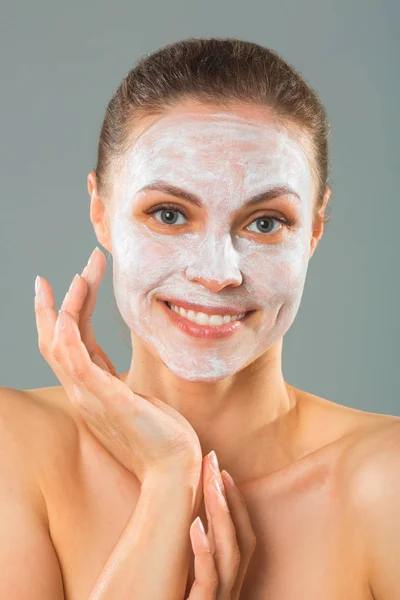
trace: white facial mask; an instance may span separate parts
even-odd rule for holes
[[[111,237],[113,257],[113,285],[118,308],[128,328],[149,344],[169,369],[180,378],[192,381],[216,381],[230,376],[258,358],[284,335],[294,320],[300,305],[308,266],[312,225],[313,180],[307,156],[299,143],[275,125],[224,113],[220,114],[185,113],[166,116],[156,121],[139,136],[127,156],[114,189],[114,210],[111,220]],[[211,306],[242,306],[259,311],[250,317],[252,324],[243,323],[237,332],[224,339],[205,340],[188,336],[170,321],[157,297],[162,295]],[[261,204],[247,210],[234,229],[234,212],[242,208],[247,199],[271,186],[290,186],[301,198],[289,194],[283,199]],[[162,180],[196,194],[204,205],[203,209],[192,207],[182,200],[156,192],[138,192],[144,186],[157,180]],[[139,201],[144,210],[166,201],[181,206],[186,217],[177,212],[177,225],[163,222],[159,213],[145,215],[143,211],[139,220],[134,214]],[[270,218],[290,216],[284,205],[291,206],[297,222],[292,228],[273,220],[273,234],[258,229],[257,220],[265,213]],[[202,284],[195,277],[218,281],[222,286],[216,294]]]

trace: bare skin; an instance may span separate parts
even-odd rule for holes
[[[298,437],[302,452],[270,461],[268,435],[258,438],[257,471],[250,469],[248,475],[236,482],[245,502],[257,543],[246,571],[240,597],[252,600],[268,597],[274,600],[312,598],[370,600],[374,598],[370,587],[371,545],[367,543],[368,519],[360,515],[358,490],[375,484],[367,465],[390,463],[399,438],[400,425],[397,417],[359,411],[328,401],[285,384],[297,408]],[[100,443],[78,416],[62,385],[55,387],[16,391],[6,401],[13,414],[12,436],[24,445],[34,476],[43,495],[42,526],[50,535],[61,569],[66,600],[86,600],[116,543],[135,511],[141,497],[141,481]],[[195,582],[192,555],[186,590],[187,595]],[[203,522],[208,523],[203,502],[198,512]],[[126,373],[116,376],[124,383]],[[221,470],[227,466],[220,460]]]
[[[309,453],[302,458],[271,470],[269,465],[264,475],[237,484],[246,501],[253,528],[257,537],[257,546],[246,573],[241,596],[247,600],[257,600],[267,597],[271,600],[288,600],[301,598],[335,600],[371,600],[362,527],[356,517],[356,509],[349,500],[352,478],[361,463],[365,463],[392,433],[398,435],[399,418],[351,409],[293,388],[294,392],[304,403],[309,425],[307,443]],[[21,391],[25,397],[22,409],[35,426],[36,453],[34,459],[39,472],[46,505],[52,539],[62,571],[66,600],[85,600],[107,557],[136,506],[140,492],[140,482],[108,453],[102,445],[78,422],[61,386]],[[194,578],[192,557],[187,590],[191,589]],[[207,521],[203,502],[199,513],[205,525]]]
[[[296,598],[336,600],[347,598],[369,600],[373,598],[369,583],[370,550],[365,543],[365,522],[358,518],[353,486],[355,476],[376,452],[390,452],[390,443],[382,443],[399,434],[399,420],[395,417],[354,410],[298,390],[284,381],[281,369],[282,339],[272,346],[267,353],[225,382],[203,383],[181,381],[166,370],[152,350],[132,333],[133,358],[129,371],[115,376],[134,392],[160,398],[184,417],[197,434],[202,456],[215,448],[222,469],[229,471],[243,495],[257,540],[257,546],[246,572],[240,597],[248,599],[290,600]],[[20,391],[21,416],[29,414],[29,440],[30,456],[44,500],[43,523],[48,528],[62,572],[66,600],[86,600],[106,560],[138,503],[141,491],[141,478],[108,451],[84,424],[70,403],[63,386]],[[87,186],[92,199],[91,217],[99,242],[112,252],[109,230],[109,215],[97,193],[95,175],[90,173]],[[101,273],[88,284],[91,307],[86,309],[84,344],[92,335],[89,322],[104,266],[104,256],[97,265]],[[213,295],[232,283],[202,278],[201,283]],[[322,221],[316,221],[310,241],[310,258],[322,234]],[[192,555],[186,593],[195,581]],[[238,108],[237,114],[256,116],[257,109]],[[199,513],[204,524],[208,522],[203,501]],[[118,423],[122,427],[132,425],[122,418]],[[206,112],[210,108],[196,106],[196,110]],[[327,189],[323,209],[331,193]]]

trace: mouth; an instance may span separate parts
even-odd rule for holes
[[[167,301],[159,299],[159,303],[163,305],[167,315],[172,322],[184,333],[193,337],[207,339],[225,338],[233,334],[244,327],[247,322],[256,311],[255,310],[247,311],[238,315],[233,316],[232,320],[229,316],[213,315],[210,319],[210,315],[202,314],[192,311],[188,311],[182,314],[172,307],[171,303]]]

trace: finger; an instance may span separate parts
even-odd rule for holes
[[[106,258],[99,248],[96,246],[88,260],[88,262],[81,274],[81,278],[86,285],[86,290],[83,304],[80,310],[79,319],[79,326],[83,343],[84,343],[93,362],[103,369],[109,371],[114,377],[119,378],[114,365],[108,356],[98,344],[95,335],[92,324],[92,316],[94,312],[97,300],[98,290],[106,268]]]
[[[96,303],[98,290],[106,264],[105,257],[97,246],[89,258],[88,262],[83,270],[81,275],[77,274],[74,278],[61,306],[61,310],[65,310],[73,316],[79,326],[82,342],[84,343],[93,362],[103,369],[108,371],[115,377],[119,377],[113,364],[107,355],[97,343],[91,321],[91,319]]]
[[[89,295],[89,286],[86,278],[76,273],[61,305],[60,310],[66,310],[74,317],[78,324],[80,324],[83,312],[83,308],[87,303],[87,299]],[[94,252],[89,258],[88,263],[82,273],[85,273],[91,261]]]
[[[83,270],[81,275],[76,274],[66,295],[59,310],[64,310],[71,314],[79,325],[82,340],[89,350],[89,355],[96,345],[96,341],[91,324],[91,317],[93,313],[97,297],[98,287],[101,279],[97,276],[101,271],[97,266],[98,259],[97,255],[100,254],[104,258],[101,252],[94,250],[90,256],[86,265]]]
[[[207,471],[207,458],[204,456],[203,463],[202,475],[203,479],[203,491],[204,505],[207,518],[207,536],[211,551],[214,555],[216,549],[215,542],[212,525],[212,520],[211,516],[205,497],[204,490],[206,486],[205,482],[206,478],[205,474]]]
[[[207,457],[208,467],[204,489],[205,502],[209,509],[211,516],[212,529],[215,542],[215,549],[214,558],[216,565],[218,576],[219,585],[218,590],[218,597],[224,598],[228,597],[235,582],[240,562],[240,554],[236,536],[235,529],[223,491],[217,479],[213,474],[209,461],[209,457]],[[216,483],[217,487],[213,484]]]
[[[215,600],[218,587],[218,577],[212,552],[200,517],[197,517],[193,522],[190,528],[190,537],[195,558],[194,563],[194,567],[195,579],[191,590],[187,600]]]
[[[256,537],[250,519],[245,500],[239,489],[227,471],[222,470],[221,474],[224,481],[226,494],[231,516],[235,527],[236,537],[241,558],[240,564],[234,585],[231,594],[233,600],[239,598],[240,592],[251,557],[253,555],[256,545]]]
[[[58,320],[58,315],[55,306],[54,294],[50,285],[44,277],[39,277],[39,285],[35,299],[35,312],[38,335],[38,345],[41,353],[51,367],[61,383],[66,390],[70,382],[67,370],[60,360],[60,350],[55,346],[56,328]]]
[[[114,365],[109,358],[96,342],[96,347],[92,350],[89,353],[93,361],[97,365],[111,373],[116,378],[120,379],[120,377],[116,370]],[[88,350],[89,351],[89,347]]]
[[[125,395],[132,391],[118,379],[116,379],[93,362],[85,345],[82,340],[79,327],[74,318],[66,311],[60,310],[59,316],[56,323],[53,343],[58,350],[60,362],[64,364],[69,373],[70,377],[73,378],[76,384],[81,384],[91,392],[102,397],[110,395],[115,395],[119,391]]]
[[[98,409],[110,411],[114,409],[118,415],[119,409],[120,402],[126,411],[127,402],[131,407],[133,417],[139,417],[143,414],[147,415],[150,409],[152,418],[154,418],[153,411],[158,410],[139,395],[135,393],[123,382],[98,366],[92,361],[86,347],[82,341],[77,323],[69,313],[61,310],[55,327],[54,344],[59,349],[60,361],[68,374],[76,389],[76,399],[80,401],[80,391],[84,398],[91,398],[97,405],[92,407],[82,405],[90,415],[91,409],[98,413]]]
[[[41,352],[47,360],[46,354],[50,351],[54,336],[54,331],[58,316],[55,307],[54,295],[51,287],[45,278],[40,277],[38,292],[35,296],[34,306],[36,322],[38,334],[38,344]]]
[[[80,327],[82,339],[87,347],[91,348],[96,346],[96,340],[91,321],[94,310],[97,302],[98,290],[106,268],[106,259],[104,255],[98,247],[96,247],[89,258],[88,262],[83,270],[81,275],[87,285],[87,291],[81,311],[80,318]]]
[[[75,320],[80,327],[80,323],[81,312],[87,292],[87,287],[83,278],[78,274],[76,274],[73,279],[69,288],[62,302],[60,309],[68,312]]]
[[[207,487],[206,486],[207,473],[212,473],[216,474],[218,480],[223,488],[223,482],[219,474],[214,471],[211,467],[210,458],[210,453],[203,458],[203,472],[202,470],[203,478],[203,488]],[[214,537],[212,523],[212,519],[206,502],[204,502],[208,525],[207,537],[209,541],[212,552],[215,553],[216,546]]]

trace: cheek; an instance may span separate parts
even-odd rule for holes
[[[162,241],[133,229],[124,233],[121,231],[113,246],[113,279],[115,287],[123,287],[133,293],[148,292],[170,276],[176,276],[178,271],[185,269],[190,251],[185,251],[184,244],[178,245],[176,240],[172,235],[169,240],[164,236]]]
[[[259,252],[247,257],[243,263],[243,271],[246,277],[247,282],[247,286],[251,295],[267,305],[276,304],[281,304],[296,300],[303,290],[305,278],[307,270],[307,261],[304,260],[304,254],[301,248],[287,248],[277,247],[276,252],[274,252],[270,249],[264,253]]]

